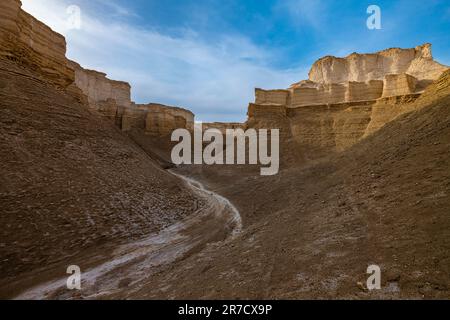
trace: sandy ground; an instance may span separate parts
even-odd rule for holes
[[[29,289],[14,298],[19,300],[28,299],[98,299],[115,295],[125,290],[130,294],[151,278],[153,274],[173,263],[202,250],[207,246],[219,242],[229,241],[237,237],[242,229],[241,217],[238,211],[228,200],[213,192],[206,190],[202,184],[173,172],[176,176],[185,181],[186,186],[204,200],[206,204],[184,219],[142,240],[121,246],[114,250],[109,260],[84,272],[82,279],[82,290],[78,292],[68,291],[66,286],[67,276]]]

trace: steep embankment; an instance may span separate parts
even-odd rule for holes
[[[115,245],[144,237],[194,212],[197,196],[184,187],[180,181],[163,170],[136,145],[113,126],[68,94],[53,87],[37,73],[7,60],[0,60],[0,196],[1,209],[0,220],[1,229],[0,234],[0,271],[2,275],[0,283],[0,296],[11,296],[20,289],[56,276],[63,276],[68,265],[77,264],[86,269],[86,256],[97,256],[100,260],[108,257],[109,250]]]
[[[346,151],[302,168],[291,168],[274,177],[251,177],[229,168],[225,177],[221,167],[202,169],[202,178],[209,178],[210,184],[223,185],[220,192],[231,199],[241,211],[246,227],[242,236],[226,246],[214,247],[172,266],[170,270],[157,275],[131,297],[162,298],[367,298],[372,297],[395,298],[450,298],[449,264],[450,234],[449,198],[450,182],[450,156],[450,73],[448,72],[434,84],[409,108],[410,112],[398,118]],[[369,264],[378,264],[382,271],[382,290],[370,292],[364,289],[367,276],[366,269]],[[227,186],[230,175],[243,177]]]

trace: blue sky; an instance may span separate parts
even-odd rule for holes
[[[281,0],[277,1],[261,0],[133,0],[129,1],[109,0],[22,0],[24,9],[67,37],[69,57],[85,67],[105,72],[113,79],[128,81],[132,86],[132,97],[137,103],[156,102],[188,108],[196,114],[197,120],[206,121],[245,121],[247,105],[253,98],[255,87],[269,88],[286,88],[292,83],[305,79],[312,63],[323,55],[345,56],[353,52],[372,52],[391,47],[411,47],[428,42],[432,43],[434,58],[440,62],[450,66],[450,0],[382,0]],[[367,7],[374,4],[381,8],[382,30],[370,30],[366,27]],[[68,14],[66,10],[69,5],[77,5],[81,10],[81,29],[68,29]]]

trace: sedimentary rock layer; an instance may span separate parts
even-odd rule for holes
[[[212,123],[203,123],[202,126],[203,130],[214,129],[219,130],[222,134],[226,134],[227,129],[228,130],[235,130],[240,129],[245,130],[246,128],[246,124],[242,123],[228,123],[218,122],[214,122]]]
[[[194,124],[194,114],[188,110],[177,107],[172,107],[159,104],[135,104],[133,103],[130,108],[124,110],[122,121],[122,129],[126,131],[134,129],[138,129],[145,130],[146,134],[157,135],[169,135],[174,130],[180,128],[185,128],[192,131]]]
[[[394,48],[388,49],[372,54],[363,54],[353,53],[345,58],[340,58],[329,56],[320,59],[314,63],[309,73],[309,80],[319,83],[340,83],[352,81],[359,82],[365,82],[371,80],[383,80],[387,74],[401,74],[406,73],[420,80],[436,80],[446,69],[446,67],[434,61],[432,55],[431,48],[431,44],[426,44],[408,49]]]
[[[130,83],[108,79],[105,73],[92,70],[85,69],[77,63],[66,58],[66,42],[63,36],[55,32],[43,23],[21,9],[21,2],[17,0],[2,0],[0,4],[0,56],[20,63],[34,70],[49,82],[58,87],[65,89],[80,102],[85,103],[91,108],[112,121],[119,127],[129,128],[130,118],[123,119],[123,114],[134,115],[144,110],[146,122],[147,113],[155,112],[154,116],[148,119],[158,118],[158,121],[152,121],[157,126],[153,128],[145,123],[142,128],[149,132],[158,132],[178,125],[189,126],[193,124],[193,114],[182,109],[169,107],[153,108],[136,106],[131,100],[131,88]],[[164,123],[165,119],[169,123]]]
[[[397,96],[402,95],[409,94],[415,92],[417,83],[417,78],[407,74],[391,74],[385,76],[384,83],[383,97]]]
[[[75,84],[85,93],[88,98],[89,103],[94,109],[98,103],[111,99],[115,100],[117,105],[126,108],[130,107],[131,103],[131,87],[129,83],[121,81],[112,80],[107,78],[105,73],[100,72],[93,70],[84,69],[77,63],[71,60],[68,65],[75,70]]]
[[[430,43],[415,48],[407,49],[394,48],[371,54],[360,54],[354,53],[345,58],[339,58],[328,56],[320,59],[312,66],[308,80],[304,80],[294,84],[288,90],[268,90],[256,89],[255,96],[255,104],[278,104],[294,108],[300,106],[319,105],[321,104],[373,100],[385,97],[396,96],[421,92],[449,68],[436,62],[432,58]]]
[[[65,56],[66,50],[66,42],[63,36],[51,30],[49,27],[21,9],[21,2],[18,0],[4,0],[0,2],[0,56],[6,56],[8,59],[16,61],[33,69],[37,69],[42,76],[57,86],[65,88],[74,82],[74,72],[67,64],[67,60]]]

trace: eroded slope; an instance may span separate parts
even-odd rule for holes
[[[5,60],[0,60],[0,223],[2,227],[0,235],[0,271],[2,275],[0,283],[0,296],[10,295],[22,286],[14,282],[19,279],[27,286],[35,281],[42,282],[53,265],[58,266],[58,272],[63,275],[67,266],[74,264],[84,267],[83,257],[88,254],[107,255],[108,248],[116,244],[137,239],[172,223],[176,220],[193,212],[196,198],[176,178],[165,172],[136,145],[113,125],[105,121],[71,96],[54,88],[36,74]],[[30,278],[25,275],[33,272]],[[46,269],[42,274],[37,271]]]

